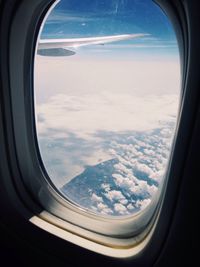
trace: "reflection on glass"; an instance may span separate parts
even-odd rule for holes
[[[179,99],[180,84],[179,61],[177,42],[171,25],[160,9],[151,1],[147,0],[135,1],[131,0],[95,1],[81,1],[70,0],[59,2],[47,19],[39,39],[63,39],[86,38],[127,34],[148,34],[135,39],[129,39],[107,43],[93,44],[77,47],[64,47],[47,51],[39,49],[35,59],[35,105],[37,121],[37,131],[40,150],[43,161],[50,178],[58,189],[71,201],[98,214],[118,216],[133,214],[146,208],[157,191],[164,178],[169,157],[177,115]]]

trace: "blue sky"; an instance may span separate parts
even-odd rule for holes
[[[134,52],[138,54],[153,54],[177,56],[178,54],[177,42],[173,28],[169,20],[160,8],[155,3],[150,0],[96,0],[86,0],[82,1],[78,0],[61,0],[53,10],[47,20],[43,29],[41,38],[69,38],[93,36],[98,36],[133,33],[147,33],[151,35],[149,37],[109,44],[104,47],[97,46],[92,48],[98,48],[99,53],[101,49],[105,54],[106,48],[112,48],[112,53],[115,53],[114,48],[118,50],[117,53],[122,47],[122,45],[126,45],[126,55]],[[87,48],[82,48],[87,53]]]

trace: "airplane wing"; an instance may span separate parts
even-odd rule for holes
[[[102,44],[119,41],[138,38],[143,37],[150,34],[144,34],[140,33],[138,34],[126,34],[109,36],[93,37],[79,38],[59,39],[40,39],[38,46],[38,51],[36,52],[40,55],[53,56],[64,56],[62,55],[68,56],[73,55],[76,53],[75,52],[68,49],[69,48],[77,48],[77,47],[90,45],[97,44]]]

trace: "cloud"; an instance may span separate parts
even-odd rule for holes
[[[94,192],[91,197],[91,200],[95,202],[103,202],[103,201],[102,197],[97,196]]]
[[[127,208],[123,205],[121,203],[117,203],[115,204],[114,205],[114,210],[121,215],[125,215],[128,214]]]
[[[122,195],[121,191],[113,190],[112,191],[108,191],[108,192],[104,194],[111,202],[114,201],[119,201],[123,200],[121,201],[125,200],[125,198],[123,194]]]
[[[90,209],[100,214],[120,216],[134,213],[145,208],[149,204],[165,174],[169,156],[174,130],[179,101],[179,74],[177,65],[173,62],[160,62],[108,61],[78,60],[78,58],[70,59],[43,59],[36,57],[35,87],[37,126],[39,144],[42,157],[46,168],[52,180],[58,188],[84,172],[87,166],[94,166],[100,163],[115,159],[114,163],[100,175],[101,182],[99,187],[91,189],[89,185],[85,184],[87,194],[84,199]]]
[[[50,98],[48,103],[42,104],[37,107],[38,114],[44,121],[38,120],[38,129],[43,133],[49,129],[58,129],[62,132],[63,130],[72,132],[81,137],[88,135],[91,135],[98,131],[111,131],[115,132],[122,131],[142,131],[154,129],[159,127],[160,121],[168,121],[172,120],[177,108],[177,97],[174,95],[137,97],[122,93],[113,95],[105,92],[97,95],[77,96],[68,96],[63,94],[59,94]]]
[[[103,174],[99,174],[97,181],[92,181],[92,186],[88,181],[98,172],[98,168],[94,166],[95,170],[91,172],[92,166],[90,167],[90,171],[84,174],[84,187],[86,191],[87,187],[90,188],[91,195],[87,197],[86,207],[91,209],[96,212],[106,215],[107,214],[118,216],[132,214],[145,208],[150,202],[153,196],[157,193],[158,187],[165,174],[167,164],[167,160],[169,156],[169,151],[168,147],[171,143],[174,125],[175,124],[167,123],[162,123],[161,128],[150,130],[152,131],[140,132],[112,133],[112,140],[110,140],[110,135],[99,133],[98,137],[105,138],[100,140],[101,146],[104,147],[103,142],[106,142],[106,147],[111,153],[111,158],[115,159],[111,165],[106,165],[106,160],[101,166],[105,166],[103,170]],[[93,150],[95,150],[95,145],[93,145]]]
[[[97,204],[97,208],[101,214],[111,214],[114,212],[109,208],[108,207],[108,206],[100,202],[100,203]]]
[[[108,184],[103,183],[101,186],[102,189],[106,192],[110,191],[110,185]]]

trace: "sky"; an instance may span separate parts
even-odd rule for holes
[[[134,33],[145,32],[151,34],[156,38],[160,38],[169,42],[174,40],[174,32],[168,19],[159,7],[150,0],[109,0],[111,1],[103,0],[86,0],[82,1],[76,0],[61,0],[48,17],[44,27],[42,37],[49,36],[67,36],[65,37],[80,35],[78,36],[106,35],[113,34]]]
[[[149,56],[150,53],[155,55],[156,53],[173,56],[176,56],[178,52],[176,39],[174,31],[170,22],[161,9],[156,4],[149,0],[113,0],[109,1],[89,0],[83,1],[61,0],[52,11],[45,24],[42,33],[41,38],[69,38],[93,36],[99,36],[136,33],[147,33],[151,35],[136,40],[132,40],[113,43],[99,49],[99,46],[94,46],[92,51],[90,46],[89,49],[90,55],[94,49],[95,54],[105,50],[111,48],[111,55],[122,52],[127,55],[134,54]],[[86,56],[88,48],[86,47],[81,49]],[[126,49],[124,49],[124,45],[126,45]]]
[[[140,193],[146,189],[152,197],[152,186],[148,186],[145,181],[137,181],[125,175],[132,168],[139,168],[157,182],[163,179],[170,153],[179,105],[180,85],[180,65],[178,47],[174,31],[168,19],[159,7],[150,0],[87,0],[83,1],[73,0],[63,0],[58,3],[45,22],[40,38],[70,38],[135,33],[149,33],[146,37],[127,41],[123,41],[102,45],[93,45],[73,49],[76,55],[65,57],[48,57],[36,55],[34,78],[36,123],[40,150],[44,164],[50,177],[56,186],[60,188],[75,177],[84,172],[86,166],[93,166],[116,157],[120,161],[117,167],[124,166],[123,182],[119,176],[113,173],[113,178],[118,185],[132,184],[132,192],[136,185]],[[126,206],[119,208],[123,203],[116,202],[116,209],[125,214],[129,211]],[[149,197],[138,202],[141,208],[152,201]],[[159,140],[159,144],[154,147],[154,139]],[[138,141],[138,136],[144,139]],[[126,162],[128,157],[131,162]],[[120,168],[117,172],[123,172]],[[153,159],[149,158],[153,154]]]

